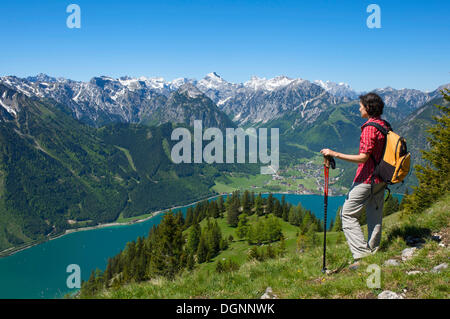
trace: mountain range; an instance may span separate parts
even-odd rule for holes
[[[94,77],[88,82],[75,81],[68,79],[51,77],[45,74],[24,78],[9,76],[0,77],[0,82],[30,97],[49,98],[67,106],[71,109],[74,117],[84,122],[97,127],[113,122],[162,124],[167,121],[192,125],[194,117],[199,115],[192,111],[197,108],[207,115],[203,116],[207,126],[216,126],[223,127],[230,124],[223,112],[237,125],[260,125],[283,116],[291,112],[298,112],[301,116],[302,122],[311,123],[327,108],[356,100],[359,93],[351,89],[348,84],[318,81],[311,82],[303,79],[292,79],[285,76],[280,76],[270,79],[255,77],[244,83],[229,83],[213,71],[200,80],[181,78],[166,82],[163,78],[131,78],[126,76],[116,79],[105,76]],[[396,109],[391,112],[398,120],[405,117],[420,106],[439,96],[439,90],[450,85],[448,84],[430,92],[424,92],[412,89],[397,90],[390,87],[372,90],[381,95],[386,103],[386,107]],[[178,107],[180,104],[187,105],[193,103],[197,106],[193,108]]]
[[[201,118],[204,127],[275,127],[280,129],[280,166],[288,165],[302,158],[312,158],[323,146],[354,153],[357,149],[360,126],[363,122],[358,112],[358,92],[353,91],[348,84],[288,78],[281,76],[270,79],[254,77],[244,83],[229,83],[214,72],[199,80],[182,78],[167,82],[163,78],[95,77],[88,82],[53,77],[43,74],[25,78],[6,76],[0,78],[0,250],[61,233],[66,229],[114,221],[120,216],[129,217],[187,202],[211,195],[215,179],[227,172],[241,172],[257,174],[259,165],[177,164],[171,162],[170,149],[176,143],[170,138],[173,127],[182,126],[192,129],[193,121]],[[397,130],[406,137],[414,159],[419,160],[418,150],[427,146],[425,128],[432,123],[432,116],[439,115],[433,105],[442,102],[439,92],[447,84],[431,92],[408,89],[397,90],[392,88],[374,89],[386,101],[385,116]],[[347,168],[339,183],[350,184],[354,170]],[[341,167],[346,168],[348,164],[341,162]]]

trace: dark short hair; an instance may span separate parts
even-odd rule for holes
[[[382,99],[378,94],[374,93],[371,92],[364,95],[359,96],[360,101],[364,106],[369,116],[374,117],[380,116],[383,113],[384,103]]]

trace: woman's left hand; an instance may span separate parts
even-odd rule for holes
[[[323,149],[319,152],[325,156],[329,156],[336,157],[336,152],[332,151],[334,150],[327,149]]]

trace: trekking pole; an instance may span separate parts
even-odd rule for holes
[[[324,173],[325,177],[324,190],[324,233],[323,254],[323,263],[322,272],[325,273],[327,269],[326,268],[326,242],[327,220],[327,215],[328,195],[328,188],[329,174],[329,170],[330,164],[333,170],[335,167],[335,162],[333,157],[329,156],[324,156]]]

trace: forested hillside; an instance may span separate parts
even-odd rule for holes
[[[81,297],[91,297],[106,289],[118,289],[123,285],[157,279],[161,277],[171,280],[180,275],[189,273],[196,269],[203,270],[208,269],[220,273],[238,270],[242,262],[255,260],[260,261],[284,257],[287,251],[304,251],[320,246],[321,240],[319,234],[324,228],[323,222],[316,218],[314,214],[300,205],[295,206],[285,201],[285,195],[279,200],[270,194],[267,198],[245,191],[242,195],[237,191],[225,198],[220,196],[217,200],[205,201],[187,209],[185,218],[181,212],[174,213],[168,211],[159,225],[150,229],[148,237],[140,237],[135,241],[129,242],[119,254],[109,259],[105,270],[93,270],[88,281],[84,283],[81,292]],[[330,223],[328,231],[332,231],[331,239],[341,244],[344,240],[339,214],[337,220]],[[383,211],[383,216],[389,216],[399,209],[398,201],[390,195]],[[361,217],[361,223],[366,224],[365,212]]]
[[[235,165],[173,164],[170,158],[170,151],[175,142],[170,139],[173,128],[170,122],[154,128],[135,124],[114,124],[98,129],[85,125],[72,118],[70,110],[54,101],[31,98],[0,84],[0,95],[16,109],[14,116],[3,108],[0,120],[0,250],[37,240],[41,240],[60,233],[69,228],[94,225],[114,221],[120,216],[129,217],[181,204],[185,204],[213,194],[210,189],[220,171],[233,170],[256,173],[259,168],[254,165]]]

